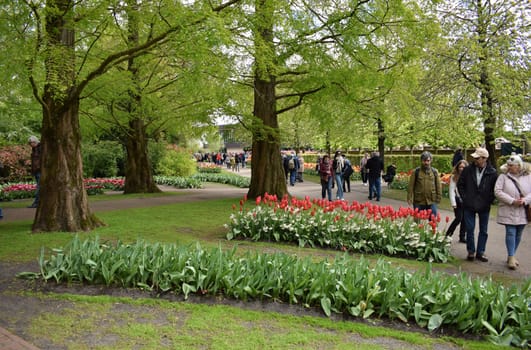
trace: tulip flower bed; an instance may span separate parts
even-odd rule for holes
[[[36,187],[36,183],[9,184],[0,185],[0,200],[11,201],[10,200],[31,198],[35,196]],[[102,194],[107,190],[123,190],[124,184],[124,180],[119,178],[111,178],[107,179],[84,179],[84,185],[88,195]]]
[[[202,182],[214,182],[232,185],[243,188],[249,187],[250,179],[235,174],[213,173],[198,173],[189,177],[181,177],[155,176],[154,180],[158,184],[172,186],[178,188],[202,188]],[[85,189],[89,195],[102,194],[106,191],[123,191],[125,182],[124,178],[93,178],[84,180]],[[25,183],[21,184],[10,184],[0,185],[0,200],[11,201],[9,200],[32,198],[35,194],[36,187],[35,183]]]
[[[302,200],[295,198],[278,200],[275,196],[265,195],[263,199],[259,197],[254,205],[247,205],[246,199],[241,199],[239,211],[231,215],[230,221],[226,226],[228,230],[227,239],[250,239],[256,241],[294,242],[301,247],[307,246],[336,249],[337,250],[413,258],[420,260],[439,262],[446,262],[450,254],[451,239],[446,237],[444,232],[438,230],[438,218],[429,219],[428,212],[404,208],[396,210],[389,206],[378,206],[369,202],[365,203],[341,201],[332,201],[306,198]]]
[[[236,174],[228,173],[199,172],[189,177],[178,177],[158,176],[154,177],[157,184],[162,184],[179,188],[201,188],[203,187],[202,183],[206,182],[210,182],[226,184],[242,188],[247,188],[250,184],[250,179]]]
[[[32,183],[22,183],[12,184],[8,183],[0,186],[0,200],[9,201],[17,199],[31,198],[35,196],[36,189],[36,185]]]
[[[189,177],[167,176],[155,176],[154,178],[155,182],[159,185],[164,185],[171,186],[177,188],[202,188],[202,184],[200,180],[193,177]]]
[[[282,253],[268,254],[252,253],[236,254],[236,248],[225,252],[218,247],[206,252],[198,244],[194,247],[179,246],[172,244],[149,244],[139,241],[134,244],[117,243],[113,244],[101,243],[98,238],[82,241],[76,236],[67,247],[52,250],[51,256],[45,258],[44,250],[39,259],[40,273],[21,273],[19,277],[36,278],[59,283],[83,283],[128,288],[135,287],[155,291],[182,294],[186,300],[191,295],[222,295],[241,300],[267,300],[320,308],[328,317],[333,313],[347,314],[366,319],[372,317],[396,319],[406,323],[414,323],[431,331],[445,332],[447,327],[460,332],[485,335],[491,342],[527,348],[531,334],[528,304],[531,297],[531,280],[521,285],[504,286],[491,280],[472,279],[464,274],[452,275],[427,269],[413,273],[380,259],[372,266],[363,258],[356,262],[347,253],[336,257],[333,262],[325,261],[315,262],[309,257],[302,259]]]
[[[125,182],[124,178],[91,178],[89,179],[85,179],[84,182],[85,187],[90,186],[98,186],[102,188],[104,190],[119,191],[123,191],[124,189]]]
[[[212,182],[226,184],[234,186],[241,188],[248,188],[250,184],[250,178],[241,176],[236,174],[228,173],[223,173],[219,174],[213,173],[196,173],[191,177],[198,180],[202,182]]]
[[[205,173],[221,173],[221,167],[213,163],[203,162],[198,162],[197,167],[198,172]]]

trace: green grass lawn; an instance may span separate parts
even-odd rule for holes
[[[214,349],[249,349],[253,348],[284,349],[377,349],[404,348],[427,349],[453,347],[464,349],[496,349],[494,345],[485,342],[471,341],[458,338],[433,338],[422,333],[400,331],[378,326],[379,322],[362,323],[307,316],[296,316],[266,311],[260,311],[224,305],[217,302],[215,297],[210,297],[210,304],[165,301],[160,299],[99,296],[84,296],[47,293],[18,292],[25,297],[36,299],[48,304],[60,303],[68,300],[69,306],[58,313],[37,314],[32,320],[28,331],[31,337],[48,339],[52,344],[66,345],[68,349],[128,349],[140,345],[144,349],[174,348],[179,349],[201,348]],[[185,203],[161,206],[103,212],[96,214],[107,224],[89,233],[78,233],[83,238],[99,236],[101,240],[132,242],[141,239],[150,242],[168,242],[188,245],[198,242],[204,247],[220,246],[224,248],[232,248],[235,243],[242,252],[250,249],[265,252],[280,251],[301,256],[309,255],[317,259],[332,259],[337,253],[329,250],[302,248],[293,245],[226,241],[226,230],[223,225],[228,222],[234,204],[238,205],[239,198]],[[75,234],[62,232],[34,234],[30,233],[31,221],[0,222],[0,262],[24,262],[37,260],[41,249],[48,250],[65,245]],[[396,264],[410,268],[425,267],[423,262],[386,258]],[[98,333],[100,337],[109,337],[112,341],[102,341],[98,344],[86,345],[87,336]],[[122,200],[123,196],[95,196],[89,200]],[[17,315],[11,315],[10,319],[17,323]],[[289,307],[278,305],[280,309]],[[17,207],[21,203],[12,203]],[[394,344],[391,348],[386,343]]]

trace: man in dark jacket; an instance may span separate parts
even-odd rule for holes
[[[368,172],[369,192],[369,200],[376,198],[376,201],[380,201],[381,191],[381,178],[384,167],[383,162],[379,156],[379,152],[372,152],[371,157],[366,163],[365,168]]]
[[[489,152],[483,148],[478,148],[470,155],[474,160],[471,164],[464,169],[458,180],[457,187],[463,201],[464,213],[464,219],[467,233],[466,237],[468,254],[467,259],[471,261],[475,259],[487,263],[488,259],[485,255],[486,245],[488,237],[488,225],[490,208],[495,198],[494,192],[494,188],[497,178],[497,173],[495,168],[488,164]],[[476,249],[474,237],[475,225],[475,217],[477,213],[479,220],[479,229],[477,247]]]

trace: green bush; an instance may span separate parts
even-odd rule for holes
[[[386,167],[391,164],[395,164],[397,167],[397,172],[407,172],[410,170],[420,166],[421,164],[420,158],[420,154],[416,154],[412,156],[410,155],[385,155],[385,165]],[[451,163],[453,155],[440,155],[432,153],[433,158],[432,162],[432,166],[438,170],[440,174],[446,173],[450,173],[452,169]]]
[[[97,178],[113,177],[117,176],[118,169],[117,163],[124,160],[124,154],[122,146],[117,141],[101,141],[96,143],[88,143],[83,145],[82,150],[83,162],[84,178],[90,178],[92,177]]]
[[[157,142],[153,141],[149,143],[148,148],[148,155],[151,165],[153,173],[154,174],[160,174],[159,171],[159,165],[161,160],[164,156],[166,152],[167,144],[163,142]]]
[[[158,175],[167,176],[173,176],[186,177],[190,176],[196,172],[196,162],[191,156],[189,152],[172,149],[167,149],[160,161],[157,168]]]

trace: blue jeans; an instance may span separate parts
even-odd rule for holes
[[[505,240],[508,256],[514,256],[518,248],[525,225],[505,225],[506,236]]]
[[[469,254],[475,253],[478,255],[484,254],[488,237],[488,232],[487,234],[490,209],[490,208],[481,212],[477,212],[466,209],[464,209],[464,219],[466,227],[467,234],[466,238],[467,242],[467,250]],[[475,227],[475,217],[478,213],[479,223],[479,228],[477,248],[476,250],[474,235]]]
[[[40,198],[40,179],[41,175],[40,172],[36,174],[35,175],[36,187],[36,191],[34,200],[33,205],[38,205]]]
[[[430,205],[417,205],[415,204],[413,205],[414,209],[418,209],[419,211],[430,210],[431,208],[431,215],[434,215],[432,216],[437,217],[437,205],[434,203]]]
[[[335,174],[335,178],[337,189],[337,193],[336,195],[337,199],[343,199],[343,177],[342,173],[337,173]]]
[[[369,182],[369,198],[371,199],[375,197],[376,197],[376,200],[380,201],[381,191],[381,177],[374,178],[370,177],[368,178]]]
[[[295,185],[296,177],[297,173],[296,170],[289,170],[290,181],[290,185],[293,186]]]
[[[3,218],[3,215],[2,208],[0,208],[0,218]]]
[[[333,180],[332,176],[330,176],[327,181],[321,179],[322,195],[323,200],[326,196],[327,195],[329,201],[332,201],[332,186]]]

